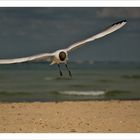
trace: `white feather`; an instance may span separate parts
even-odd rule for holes
[[[68,60],[68,56],[67,52],[68,52],[74,49],[79,47],[84,44],[95,40],[99,38],[103,37],[121,28],[127,23],[126,20],[122,20],[124,21],[118,22],[112,25],[102,32],[95,35],[91,37],[81,41],[73,44],[67,48],[62,50],[58,50],[53,53],[45,53],[37,55],[35,55],[27,57],[20,58],[10,59],[2,59],[0,60],[0,64],[10,64],[19,63],[33,61],[45,61],[49,59],[47,58],[51,58],[52,62],[51,64],[67,63],[65,62]],[[59,53],[62,51],[66,53],[66,59],[63,61],[60,60],[59,55]]]
[[[71,45],[67,48],[67,51],[70,51],[74,49],[79,47],[84,44],[95,40],[105,36],[121,28],[127,23],[126,20],[122,20],[124,21],[118,22],[112,25],[103,31],[95,35],[93,35],[93,36],[79,42],[75,43]]]
[[[20,58],[10,59],[4,59],[0,60],[0,64],[10,64],[19,63],[33,61],[44,61],[48,59],[50,57],[54,55],[51,53],[42,53],[44,54],[35,55],[27,57]]]

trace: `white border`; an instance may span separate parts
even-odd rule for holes
[[[0,139],[3,140],[31,140],[31,139],[36,140],[47,140],[45,139],[50,140],[73,140],[71,139],[78,140],[94,140],[92,139],[97,140],[140,140],[140,134],[133,134],[125,133],[127,134],[117,133],[113,133],[109,134],[105,133],[101,133],[95,134],[91,133],[87,134],[81,133],[77,134],[67,133],[62,133],[58,134],[54,133],[45,134],[41,133],[43,134],[23,134],[19,133],[17,134],[0,134]]]
[[[36,1],[38,0],[24,0],[26,1],[20,0],[15,1],[11,0],[3,0],[1,1],[0,2],[0,7],[140,7],[140,1],[138,1],[132,0],[134,1],[124,0],[113,1],[107,0],[108,1],[102,0],[70,0],[60,0],[62,1],[56,0],[51,0],[47,1],[43,0]],[[123,134],[117,133],[112,134],[108,133],[87,133],[74,133],[76,134],[68,133],[63,133],[55,134],[57,133],[41,134],[37,133],[23,134],[19,133],[13,134],[3,133],[5,134],[0,134],[0,140],[27,140],[31,139],[38,140],[57,140],[55,139],[62,140],[69,140],[73,139],[82,140],[89,140],[93,139],[100,140],[122,140],[120,139],[127,140],[140,140],[140,133],[134,134],[127,133]]]
[[[140,0],[138,1],[132,0],[134,1],[126,0],[116,0],[112,1],[108,0],[78,0],[72,1],[74,0],[47,0],[49,1],[42,0],[36,1],[38,0],[27,0],[29,1],[25,0],[26,1],[22,0],[2,0],[2,1],[0,0],[0,7],[136,7],[140,6]]]

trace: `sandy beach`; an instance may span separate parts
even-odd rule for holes
[[[29,103],[0,103],[0,132],[27,132],[36,132],[34,133],[40,132],[44,133],[57,132],[72,132],[70,133],[77,132],[97,132],[95,133],[102,132],[140,132],[140,101],[84,101],[77,102],[62,102],[54,103],[56,102],[43,103],[39,102]]]

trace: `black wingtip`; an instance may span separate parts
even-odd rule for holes
[[[127,20],[126,19],[124,20],[120,21],[122,22],[126,22],[127,24]]]
[[[127,20],[125,20],[127,19],[123,20],[113,24],[114,25],[125,23],[127,23]]]

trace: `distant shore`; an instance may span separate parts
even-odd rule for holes
[[[64,132],[71,133],[76,132],[95,133],[102,132],[100,133],[107,132],[124,132],[122,133],[129,132],[140,132],[140,100],[134,101],[123,101],[115,100],[117,101],[110,100],[112,101],[92,101],[62,102],[55,103],[55,102],[44,103],[40,102],[26,103],[0,103],[0,132],[3,133],[17,133],[32,132],[36,133],[40,132],[45,133],[55,133],[59,132],[63,133]]]

